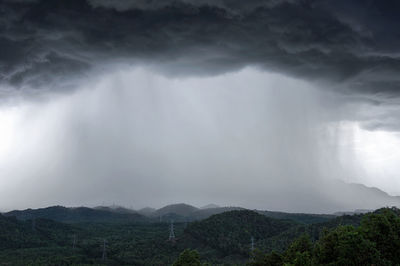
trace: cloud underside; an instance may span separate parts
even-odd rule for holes
[[[251,65],[271,71],[275,71],[313,81],[322,82],[336,91],[361,94],[378,101],[385,101],[398,97],[400,84],[399,41],[397,30],[399,3],[395,1],[325,1],[253,0],[249,1],[227,0],[212,1],[202,0],[149,1],[59,0],[21,0],[17,1],[2,1],[0,8],[2,13],[0,21],[0,77],[3,83],[16,88],[33,89],[52,87],[56,90],[68,89],[72,80],[84,77],[93,69],[117,62],[150,64],[169,75],[214,75],[239,69]]]

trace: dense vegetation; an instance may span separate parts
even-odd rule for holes
[[[273,252],[265,254],[258,250],[254,252],[253,257],[247,265],[347,265],[400,265],[400,220],[397,209],[389,209],[385,208],[363,216],[361,221],[361,225],[357,227],[350,225],[341,225],[329,230],[325,228],[319,240],[313,242],[311,238],[308,234],[304,234],[290,244],[288,248],[282,253]]]
[[[20,221],[10,217],[4,217],[0,215],[1,219],[0,232],[0,262],[12,265],[67,265],[74,264],[79,265],[94,264],[121,265],[154,265],[171,264],[181,251],[177,245],[167,241],[169,224],[141,223],[120,224],[114,223],[95,223],[65,224],[44,219]],[[175,224],[175,232],[177,236],[182,235],[184,224]],[[103,246],[105,240],[106,257],[103,261]]]
[[[206,245],[216,249],[227,255],[232,254],[238,254],[248,256],[250,248],[250,242],[252,237],[255,239],[266,239],[279,234],[297,225],[295,222],[287,220],[280,220],[269,218],[252,211],[246,210],[241,211],[234,211],[212,216],[205,220],[199,222],[195,222],[190,225],[186,231],[187,234]]]
[[[0,262],[7,265],[91,265],[95,264],[118,265],[173,265],[184,265],[185,261],[193,261],[193,265],[216,264],[235,265],[306,265],[396,265],[400,263],[397,253],[400,248],[400,224],[397,209],[381,209],[372,214],[363,215],[341,216],[327,220],[328,216],[322,218],[325,222],[311,223],[294,219],[274,219],[253,211],[245,210],[235,210],[214,215],[204,220],[193,222],[174,222],[175,241],[168,241],[170,223],[151,220],[138,220],[132,221],[119,218],[130,212],[123,210],[108,210],[104,208],[95,211],[112,212],[111,216],[90,212],[92,216],[82,215],[82,220],[78,219],[80,212],[74,213],[72,222],[67,223],[41,218],[30,219],[23,213],[24,220],[0,215]],[[67,211],[61,208],[49,209],[51,214]],[[255,251],[251,253],[251,238],[253,238]],[[310,216],[299,215],[295,217],[308,220]],[[103,260],[103,244],[105,251]]]

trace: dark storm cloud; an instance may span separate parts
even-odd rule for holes
[[[65,87],[76,78],[84,76],[94,67],[105,66],[110,62],[147,63],[170,75],[212,75],[239,69],[248,65],[255,65],[270,71],[276,71],[314,81],[322,82],[338,90],[365,94],[382,101],[399,95],[400,79],[398,75],[400,68],[400,55],[398,50],[400,39],[398,32],[400,5],[398,1],[326,1],[252,0],[248,1],[230,0],[174,0],[158,1],[140,0],[136,1],[120,0],[109,1],[101,0],[29,0],[9,1],[0,3],[0,76],[3,82],[19,88]]]

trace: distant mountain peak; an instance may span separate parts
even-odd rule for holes
[[[147,216],[151,216],[155,211],[156,213],[156,209],[149,207],[145,207],[136,211],[139,212],[137,213]]]
[[[201,209],[207,209],[216,208],[220,208],[220,206],[212,203],[207,205],[206,205],[200,208]]]
[[[139,212],[142,211],[156,211],[156,209],[151,207],[146,207],[142,208],[138,210]]]
[[[158,216],[161,215],[171,214],[175,214],[183,216],[187,216],[200,209],[198,209],[198,208],[188,204],[183,203],[180,203],[176,204],[171,204],[163,207],[155,211],[153,214]]]
[[[136,211],[121,206],[115,205],[111,205],[113,206],[98,206],[93,208],[93,209],[98,210],[113,212],[118,213],[136,213]]]

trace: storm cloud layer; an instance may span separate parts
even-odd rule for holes
[[[239,69],[251,65],[270,71],[276,71],[316,82],[321,82],[334,90],[363,96],[375,102],[390,101],[399,96],[399,81],[400,60],[398,50],[400,39],[398,32],[400,5],[397,1],[367,1],[259,0],[242,1],[236,0],[174,0],[158,1],[140,0],[136,1],[116,0],[112,1],[98,0],[23,0],[15,1],[7,0],[0,3],[0,76],[2,83],[16,88],[61,90],[73,88],[75,78],[86,77],[92,69],[105,69],[109,63],[122,62],[131,64],[146,63],[169,75],[213,75]],[[8,94],[14,91],[7,86]]]

